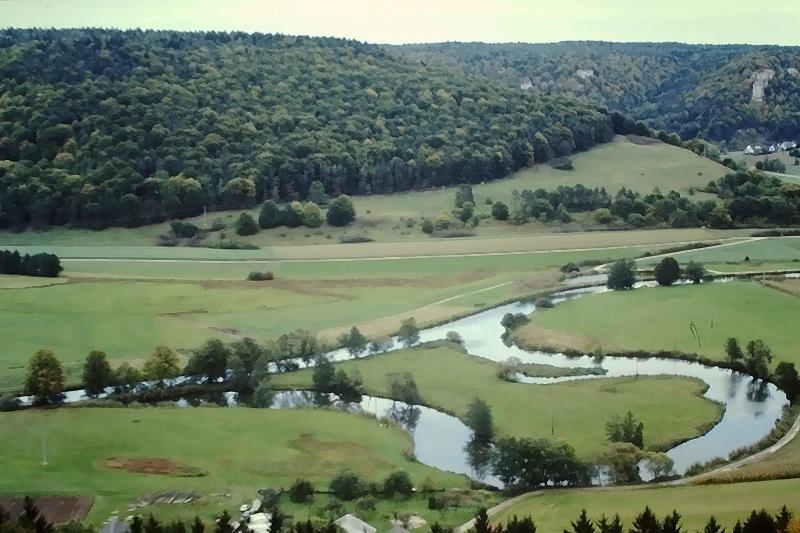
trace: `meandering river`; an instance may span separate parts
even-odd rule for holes
[[[642,359],[607,356],[599,360],[589,356],[569,357],[563,354],[529,351],[503,343],[501,319],[507,313],[536,313],[535,304],[518,302],[488,310],[419,332],[422,342],[443,339],[451,330],[460,334],[467,353],[496,361],[504,361],[510,357],[516,357],[524,363],[542,363],[563,367],[599,367],[606,370],[606,374],[556,378],[529,378],[518,376],[520,381],[538,386],[576,379],[605,379],[611,377],[642,375],[674,375],[698,378],[709,385],[704,397],[724,404],[725,410],[721,420],[706,434],[678,445],[666,453],[674,460],[676,472],[682,474],[689,465],[729,454],[740,447],[752,445],[769,433],[788,402],[784,393],[771,384],[754,383],[751,377],[731,370],[680,360],[656,358]],[[364,396],[360,404],[347,404],[333,399],[334,407],[393,418],[409,431],[414,441],[414,454],[420,462],[444,470],[474,476],[465,449],[472,432],[457,418],[428,407],[412,407],[387,399]],[[312,405],[321,398],[307,391],[277,393],[271,408],[293,408]],[[587,297],[607,291],[604,286],[563,290],[553,295],[552,300],[556,305],[569,299]],[[84,391],[69,391],[66,402],[74,402],[85,398]],[[346,351],[336,350],[327,354],[331,360],[350,359]],[[653,283],[639,283],[636,290],[647,290]],[[231,405],[235,404],[235,394],[229,393],[227,397]],[[497,480],[482,478],[486,482],[497,484]],[[30,398],[20,398],[26,403]]]

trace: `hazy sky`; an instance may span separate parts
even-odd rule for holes
[[[546,42],[565,40],[648,41],[675,41],[695,43],[755,43],[800,45],[800,0],[522,0],[116,0],[0,0],[0,27],[81,27],[148,28],[190,30],[235,30],[344,37],[380,43],[435,42],[443,41]]]

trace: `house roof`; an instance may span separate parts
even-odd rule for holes
[[[348,533],[376,533],[376,528],[356,517],[350,514],[346,514],[334,522]]]

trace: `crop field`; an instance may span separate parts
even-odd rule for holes
[[[783,504],[796,513],[800,510],[800,479],[788,480],[708,486],[690,486],[654,488],[621,488],[545,491],[532,494],[519,503],[511,506],[492,519],[496,522],[503,522],[514,515],[524,516],[532,515],[539,530],[549,532],[563,531],[585,508],[590,517],[597,519],[604,513],[611,518],[618,512],[627,531],[636,515],[649,505],[660,520],[675,509],[682,515],[682,531],[701,531],[712,513],[727,531],[731,531],[737,520],[745,520],[752,510],[764,509],[775,514]]]
[[[700,428],[716,422],[721,415],[719,406],[702,398],[702,385],[699,381],[676,377],[646,377],[575,381],[549,385],[532,385],[506,382],[496,376],[497,364],[487,360],[468,356],[446,345],[441,347],[426,345],[389,354],[337,364],[346,371],[359,370],[368,393],[387,396],[387,374],[407,371],[413,374],[424,403],[463,416],[474,397],[478,396],[490,405],[498,433],[504,436],[533,437],[551,437],[551,421],[556,438],[562,438],[574,446],[578,454],[586,458],[592,457],[602,449],[605,443],[605,423],[614,415],[621,415],[630,409],[645,425],[645,447],[657,447],[701,433]],[[305,389],[311,382],[311,371],[305,370],[278,376],[273,380],[277,385]]]
[[[375,419],[331,411],[313,410],[275,410],[240,408],[112,408],[108,409],[70,409],[0,413],[0,442],[4,443],[3,460],[0,464],[0,494],[53,494],[97,497],[89,518],[95,523],[104,521],[114,509],[125,515],[126,509],[138,499],[159,492],[195,492],[198,500],[191,505],[163,505],[154,509],[160,515],[192,516],[197,514],[209,521],[212,514],[254,499],[257,489],[288,487],[296,478],[306,478],[324,490],[333,475],[348,468],[370,481],[379,481],[394,470],[405,470],[418,487],[427,480],[438,489],[465,488],[465,478],[428,467],[406,458],[412,444],[407,434],[397,428],[379,424]],[[47,466],[42,466],[41,437],[47,437]],[[444,517],[455,524],[469,516]]]
[[[729,272],[771,270],[778,270],[782,267],[800,269],[800,237],[772,237],[770,238],[755,238],[739,243],[734,242],[720,246],[671,254],[682,264],[694,261],[702,263],[707,269],[718,270]],[[645,258],[638,261],[639,265],[654,266],[660,259]],[[745,258],[749,258],[749,262],[745,262]]]
[[[531,322],[517,330],[517,336],[524,344],[591,351],[596,349],[628,351],[639,350],[673,350],[698,354],[715,359],[725,359],[724,344],[727,337],[737,337],[743,345],[751,339],[762,339],[771,347],[776,358],[773,364],[783,360],[800,364],[794,334],[796,317],[800,315],[800,299],[754,282],[734,282],[721,284],[688,285],[606,293],[564,303],[554,308],[534,313]],[[700,342],[691,333],[690,324],[695,326]]]

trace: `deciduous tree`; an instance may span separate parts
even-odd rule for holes
[[[95,396],[103,392],[105,388],[113,384],[113,373],[105,353],[101,351],[91,351],[88,355],[85,362],[83,370],[82,379],[85,390],[91,396]]]
[[[60,402],[64,387],[65,377],[61,364],[52,351],[43,349],[37,351],[29,361],[27,369],[27,375],[25,385],[25,393],[33,396],[33,402],[36,406]]]

